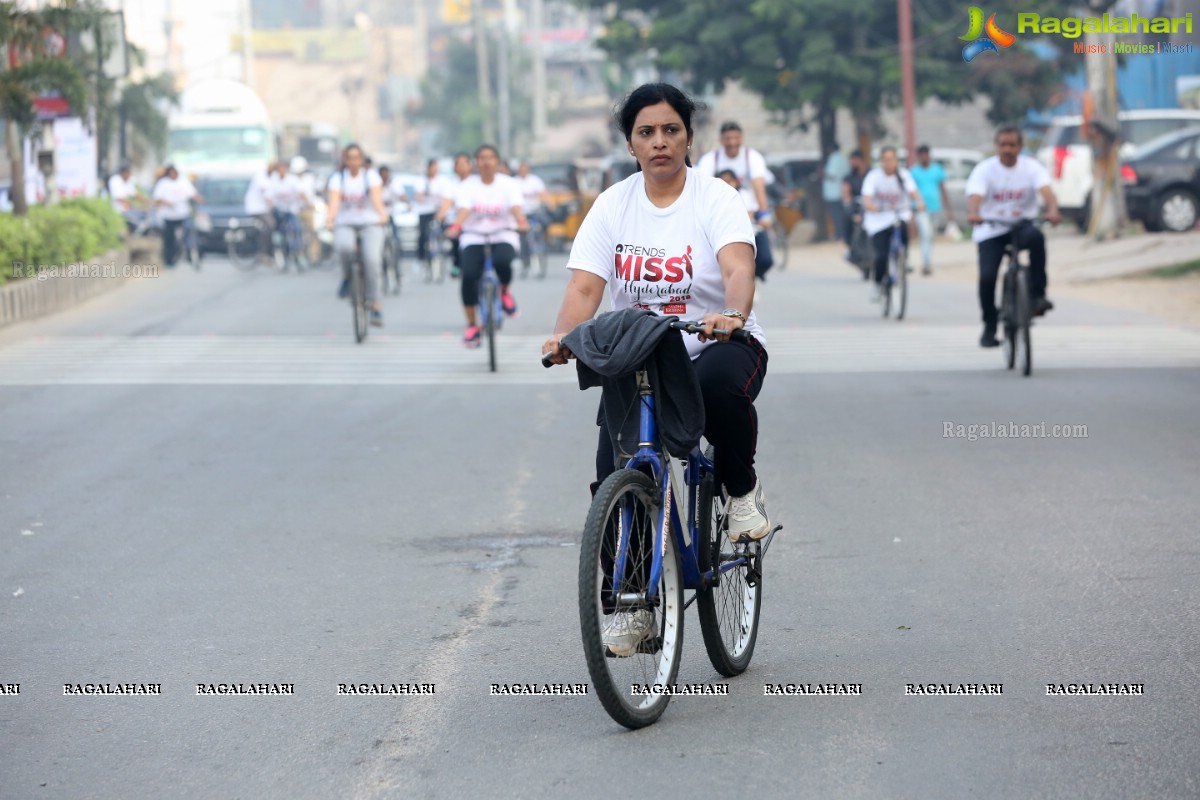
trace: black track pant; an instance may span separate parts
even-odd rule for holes
[[[485,257],[483,245],[472,245],[461,249],[461,293],[463,305],[468,307],[479,305],[479,281],[483,274]],[[515,257],[515,250],[510,244],[504,243],[492,244],[493,264],[501,284],[506,286],[512,282],[512,263]]]
[[[996,283],[1006,247],[1015,234],[1019,250],[1029,250],[1030,280],[1030,291],[1034,300],[1045,296],[1047,282],[1045,269],[1046,261],[1045,239],[1042,231],[1035,226],[1025,225],[1017,229],[978,243],[979,279],[978,289],[983,322],[988,325],[996,325],[998,316],[996,302]]]

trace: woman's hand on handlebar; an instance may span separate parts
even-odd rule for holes
[[[729,341],[729,337],[733,331],[743,328],[744,324],[740,318],[716,313],[707,313],[702,320],[704,331],[698,335],[701,342],[711,339],[722,342]]]
[[[561,340],[565,334],[554,334],[545,341],[541,349],[543,363],[547,365],[556,364],[562,365],[567,363],[568,359],[573,358],[574,354],[563,344]]]

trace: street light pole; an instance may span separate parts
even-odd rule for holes
[[[907,156],[906,160],[908,167],[915,161],[916,140],[915,129],[915,84],[911,0],[897,0],[901,63],[902,97],[904,120],[904,135]]]

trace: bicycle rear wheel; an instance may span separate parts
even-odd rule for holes
[[[1010,266],[1003,277],[1002,300],[1000,310],[1000,320],[1004,331],[1003,352],[1006,367],[1011,370],[1015,367],[1017,351],[1017,335],[1018,329],[1015,305],[1015,270]]]
[[[726,677],[738,676],[748,668],[756,643],[762,598],[761,576],[750,576],[751,566],[747,564],[715,576],[716,583],[698,592],[696,598],[698,614],[705,647],[714,669]],[[727,537],[727,519],[725,511],[728,498],[711,473],[704,477],[699,487],[697,513],[700,525],[700,539],[698,543],[698,563],[701,574],[737,560],[744,551],[760,546],[756,544],[736,546]]]
[[[369,325],[369,313],[366,307],[365,294],[365,284],[361,254],[356,258],[351,270],[351,291],[350,295],[353,312],[353,319],[356,343],[362,343],[367,336]]]
[[[788,243],[789,239],[788,232],[777,218],[771,226],[769,236],[773,259],[773,267],[781,272],[787,269],[789,250]]]
[[[653,688],[673,685],[678,674],[683,642],[683,585],[674,537],[667,534],[661,574],[654,599],[647,599],[661,498],[653,480],[637,470],[619,469],[601,484],[590,508],[582,539],[578,579],[580,623],[584,653],[592,683],[603,707],[616,722],[629,728],[640,728],[657,721],[670,701],[670,694],[656,693]],[[635,695],[633,687],[648,687],[648,692]],[[618,561],[623,567],[617,576]]]
[[[490,371],[494,373],[497,369],[496,350],[497,305],[498,301],[496,284],[489,280],[484,280],[482,286],[480,307],[487,345]]]
[[[257,225],[247,226],[234,225],[232,221],[230,227],[226,234],[227,251],[230,261],[237,269],[245,271],[253,270],[257,264],[258,238],[261,232]]]

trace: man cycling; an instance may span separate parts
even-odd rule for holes
[[[519,164],[515,178],[520,186],[524,202],[523,208],[525,215],[531,226],[536,223],[544,229],[545,225],[541,215],[542,211],[543,201],[546,196],[546,186],[543,180],[531,171],[531,166],[527,160],[522,160]],[[521,241],[520,257],[522,261],[523,274],[527,274],[530,268],[532,256],[532,247],[530,239],[533,233],[528,231],[520,237]]]
[[[733,171],[740,186],[750,190],[755,200],[754,219],[759,227],[755,231],[755,257],[756,277],[763,279],[773,264],[773,259],[768,232],[772,223],[766,187],[771,178],[765,159],[760,152],[744,145],[742,128],[736,121],[727,121],[720,126],[720,133],[722,146],[701,156],[696,166],[698,170],[714,177],[726,169]]]
[[[872,301],[878,301],[882,296],[887,270],[887,263],[893,227],[899,226],[902,240],[906,246],[908,242],[908,224],[912,217],[912,208],[922,212],[924,204],[916,185],[907,171],[899,169],[896,148],[887,145],[880,151],[880,165],[867,173],[862,185],[862,202],[864,210],[863,228],[871,240],[874,253],[874,285],[871,296]],[[906,264],[897,268],[908,269]]]
[[[366,273],[365,288],[365,299],[371,310],[371,325],[382,326],[382,314],[379,301],[384,229],[389,220],[381,198],[382,181],[376,171],[365,167],[363,150],[356,144],[349,144],[343,151],[343,167],[331,176],[328,183],[328,213],[326,227],[335,231],[334,247],[342,265],[343,279],[338,292],[338,297],[345,298],[349,295],[350,271],[354,266],[356,251],[356,230],[361,231],[362,255]]]
[[[1016,125],[1005,125],[997,130],[994,139],[997,154],[978,163],[968,177],[966,192],[968,199],[967,220],[974,225],[972,237],[978,247],[979,277],[978,289],[984,327],[980,340],[981,347],[998,347],[995,289],[1000,266],[1007,246],[1014,239],[1018,249],[1030,251],[1030,279],[1035,315],[1039,316],[1054,307],[1045,294],[1047,282],[1045,270],[1046,258],[1044,235],[1036,226],[1019,224],[1023,220],[1033,220],[1037,217],[1039,195],[1046,206],[1046,219],[1055,225],[1061,220],[1057,200],[1050,186],[1050,176],[1044,166],[1035,159],[1021,154],[1024,138]]]

